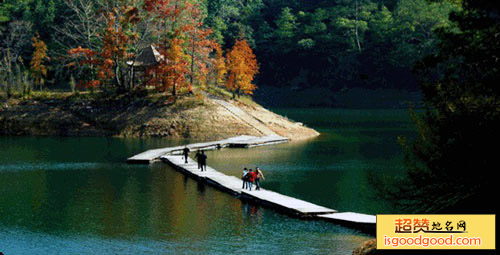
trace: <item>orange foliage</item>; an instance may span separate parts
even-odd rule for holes
[[[128,53],[128,47],[136,36],[125,33],[124,28],[130,22],[135,21],[134,8],[128,7],[124,7],[120,10],[115,9],[114,12],[107,13],[107,25],[104,33],[102,37],[103,45],[100,54],[102,61],[98,67],[98,78],[103,81],[113,79],[115,75],[113,68],[120,63],[122,63],[132,55]]]
[[[226,88],[231,91],[238,96],[241,93],[249,94],[253,94],[253,92],[257,86],[252,83],[255,77],[258,72],[258,64],[256,58],[246,40],[244,39],[242,40],[236,40],[235,44],[230,51],[226,54],[228,73],[228,77],[226,81]]]
[[[71,49],[67,52],[69,56],[78,58],[82,58],[78,63],[82,65],[83,65],[90,64],[88,65],[96,64],[98,60],[96,58],[97,52],[87,48],[82,48],[81,46],[77,46],[79,47]],[[77,64],[73,62],[72,61],[69,65],[72,66]]]
[[[170,40],[170,47],[161,49],[160,52],[166,59],[160,62],[159,64],[148,69],[147,73],[150,78],[147,84],[154,86],[161,91],[166,91],[171,88],[172,94],[175,96],[179,88],[184,87],[191,89],[185,80],[185,76],[188,72],[188,67],[187,55],[184,53],[182,45],[184,41],[180,37],[176,37]]]
[[[44,61],[49,60],[47,53],[47,46],[41,39],[40,41],[39,35],[34,36],[36,37],[32,37],[32,41],[33,41],[32,45],[35,49],[33,53],[32,60],[30,61],[30,65],[31,71],[33,75],[35,85],[43,85],[43,79],[47,74],[47,67],[43,63]]]
[[[227,72],[226,60],[223,54],[220,44],[216,43],[214,45],[216,55],[213,61],[213,65],[215,73],[215,81],[216,85],[222,84],[224,83]]]

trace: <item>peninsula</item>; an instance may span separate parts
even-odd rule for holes
[[[290,119],[271,112],[248,98],[232,99],[224,95],[202,94],[182,97],[171,103],[165,103],[161,95],[150,95],[143,97],[131,95],[123,95],[114,97],[106,96],[65,93],[57,93],[34,96],[29,99],[12,99],[0,101],[0,135],[78,136],[155,137],[191,138],[201,141],[225,138],[240,135],[249,135],[260,136],[275,134],[295,140],[309,139],[320,134],[316,131]]]

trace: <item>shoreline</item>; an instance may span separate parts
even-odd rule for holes
[[[81,136],[110,137],[154,137],[187,138],[203,141],[225,138],[240,135],[265,136],[273,133],[288,138],[293,141],[301,141],[313,138],[319,135],[317,131],[268,110],[253,101],[233,100],[220,97],[199,95],[195,96],[178,98],[174,103],[166,104],[161,97],[141,98],[132,98],[125,96],[110,97],[88,96],[58,93],[42,98],[0,100],[0,136],[48,136],[77,137]]]

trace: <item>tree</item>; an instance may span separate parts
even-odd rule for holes
[[[392,26],[393,34],[389,34],[386,38],[392,40],[394,44],[388,58],[395,66],[411,66],[426,56],[434,54],[437,49],[437,43],[438,39],[436,35],[433,31],[440,27],[451,26],[448,16],[452,10],[456,10],[458,6],[452,3],[446,1],[436,2],[431,2],[427,0],[401,0],[393,13],[394,19],[394,25]]]
[[[184,40],[177,36],[170,40],[169,48],[165,48],[161,52],[165,59],[160,62],[159,64],[148,71],[150,78],[149,83],[155,86],[158,90],[166,92],[170,87],[172,96],[177,97],[177,92],[180,88],[187,87],[191,89],[186,81],[186,76],[189,72],[188,65],[188,55],[184,51],[183,46]]]
[[[373,12],[377,10],[377,5],[369,1],[363,1],[355,0],[353,6],[347,6],[346,10],[348,10],[346,13],[337,19],[337,25],[341,27],[346,36],[348,37],[351,42],[352,48],[360,52],[362,51],[362,41],[363,41],[365,32],[368,30],[368,22]]]
[[[27,53],[27,48],[29,48],[30,40],[32,36],[32,28],[33,26],[31,22],[23,21],[17,21],[17,20],[9,23],[5,31],[0,30],[0,36],[1,40],[0,43],[1,47],[0,49],[3,56],[7,57],[7,60],[11,62],[17,61],[19,57],[24,57]],[[9,54],[6,54],[8,50]]]
[[[34,0],[31,5],[31,12],[29,12],[30,19],[35,26],[37,32],[42,33],[42,37],[48,39],[49,35],[48,32],[48,28],[52,26],[55,19],[56,13],[56,6],[54,0]]]
[[[125,76],[127,73],[122,69],[126,69],[126,61],[134,55],[130,52],[131,45],[135,43],[139,37],[138,33],[132,29],[139,21],[138,14],[138,8],[134,6],[130,6],[123,2],[122,5],[114,8],[105,14],[106,26],[102,32],[95,36],[103,42],[100,46],[93,49],[79,47],[68,50],[70,56],[79,60],[71,62],[69,66],[76,66],[77,61],[80,70],[86,70],[86,79],[80,84],[86,87],[94,88],[98,86],[108,84],[123,90],[131,87],[125,85]]]
[[[278,37],[278,38],[285,39],[289,39],[293,37],[295,32],[296,26],[296,17],[291,13],[291,9],[287,7],[282,10],[281,15],[277,18],[276,22],[277,28],[276,33]]]
[[[126,72],[122,70],[127,68],[125,62],[133,56],[130,52],[130,47],[139,37],[138,33],[130,28],[134,26],[139,22],[138,13],[138,8],[134,6],[123,5],[108,13],[107,18],[107,25],[102,37],[103,44],[100,54],[103,61],[99,67],[98,76],[100,80],[109,80],[113,79],[112,83],[119,88],[125,90],[128,86],[125,85],[125,77]]]
[[[34,50],[30,64],[31,71],[34,79],[34,84],[39,86],[41,91],[44,83],[44,79],[47,75],[47,68],[44,64],[44,60],[45,61],[49,60],[47,53],[47,45],[40,39],[38,35],[32,38]]]
[[[226,55],[228,72],[228,77],[226,81],[226,88],[233,93],[233,97],[242,95],[240,93],[249,94],[253,94],[253,91],[257,88],[255,84],[252,83],[258,71],[258,64],[255,55],[245,39],[236,40],[234,45]]]
[[[210,55],[213,51],[217,44],[215,40],[210,40],[209,37],[212,33],[212,30],[203,26],[203,20],[205,16],[200,8],[199,4],[192,4],[187,11],[188,13],[186,23],[184,28],[189,39],[188,51],[190,56],[190,82],[191,90],[195,83],[195,79],[200,86],[206,85],[207,77],[209,73],[209,66],[211,63]]]
[[[498,153],[495,149],[500,137],[498,131],[500,127],[500,90],[497,83],[500,78],[498,67],[500,47],[500,6],[498,2],[482,0],[463,0],[461,10],[451,13],[452,26],[437,29],[436,34],[440,41],[437,53],[427,57],[418,64],[415,69],[419,74],[426,110],[422,115],[413,115],[417,126],[418,134],[417,138],[409,142],[404,139],[400,140],[407,150],[406,163],[409,169],[407,178],[399,185],[395,193],[402,205],[414,211],[435,212],[496,212],[495,203],[487,200],[496,190],[496,169]]]
[[[94,0],[64,0],[67,9],[68,15],[66,16],[61,24],[57,24],[53,27],[55,31],[54,34],[54,40],[58,46],[62,48],[65,54],[67,51],[78,46],[82,46],[83,48],[94,49],[100,47],[101,41],[98,34],[104,29],[105,19],[101,12],[98,11],[99,7],[99,2]]]
[[[195,85],[201,87],[205,85],[209,75],[212,62],[210,55],[214,50],[215,40],[209,38],[212,32],[212,30],[204,26],[203,21],[205,17],[201,2],[195,1],[172,1],[150,0],[145,2],[145,9],[154,17],[155,28],[156,47],[163,58],[158,65],[150,68],[147,73],[149,78],[148,84],[152,85],[162,91],[166,91],[171,88],[172,95],[176,96],[179,89],[184,88],[191,94]]]
[[[206,23],[213,31],[215,39],[225,48],[228,48],[234,41],[242,35],[253,45],[253,36],[256,31],[257,26],[262,20],[260,12],[264,5],[262,0],[234,0],[230,1],[222,0],[212,0],[206,2],[207,8],[207,14]]]
[[[154,20],[156,29],[155,32],[156,42],[156,47],[162,57],[157,65],[152,67],[147,70],[148,80],[148,84],[157,88],[158,90],[166,92],[170,88],[175,100],[178,89],[186,86],[190,92],[192,89],[190,84],[186,83],[186,76],[189,71],[187,66],[189,57],[186,53],[184,48],[186,27],[183,19],[185,11],[191,6],[189,2],[185,2],[177,0],[173,1],[165,0],[145,0],[145,9],[150,13],[148,14],[156,17]]]
[[[214,47],[216,52],[216,55],[213,61],[214,61],[213,65],[214,69],[215,85],[225,84],[225,79],[227,72],[226,60],[223,54],[220,44],[216,43],[215,43]]]
[[[83,48],[79,45],[77,48],[73,48],[68,51],[68,56],[73,60],[67,66],[74,69],[78,70],[79,76],[77,86],[92,89],[96,88],[101,85],[101,81],[97,78],[95,65],[96,66],[101,62],[98,56],[98,52],[94,50],[87,48]]]

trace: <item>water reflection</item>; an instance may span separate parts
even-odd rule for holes
[[[251,219],[251,221],[255,224],[261,224],[262,222],[262,211],[260,210],[260,206],[254,204],[241,202],[241,205],[242,215],[244,219]]]
[[[146,246],[158,252],[167,252],[173,250],[182,253],[212,251],[216,253],[262,251],[291,252],[309,247],[322,250],[331,248],[328,244],[340,232],[354,233],[348,242],[354,247],[359,239],[370,238],[352,230],[320,222],[305,222],[287,217],[252,204],[247,203],[188,178],[167,166],[161,164],[131,169],[117,164],[114,169],[76,170],[61,171],[43,170],[2,173],[0,180],[2,189],[0,217],[3,231],[0,241],[12,244],[10,251],[14,253],[37,250],[36,247],[22,246],[23,242],[33,237],[41,242],[72,243],[72,248],[85,253],[85,248],[89,246],[99,251],[104,246],[111,250],[118,249],[121,240],[128,240],[131,250],[138,251],[144,248],[139,240],[147,239]],[[316,240],[317,243],[302,247],[289,248],[289,238]],[[62,249],[51,246],[56,253]]]
[[[247,203],[191,179],[161,163],[147,166],[124,164],[125,157],[147,149],[182,144],[186,140],[149,139],[0,137],[0,240],[2,252],[9,254],[79,253],[84,254],[189,253],[308,253],[348,254],[363,241],[371,238],[355,230],[320,221],[304,221],[287,217],[273,211]],[[373,195],[372,178],[382,174],[397,174],[401,172],[401,150],[393,138],[405,132],[411,133],[397,117],[370,127],[375,117],[370,115],[370,120],[357,123],[356,119],[365,118],[357,111],[354,116],[322,111],[310,123],[344,123],[337,128],[327,125],[320,127],[321,136],[311,141],[245,149],[225,149],[215,152],[208,152],[208,164],[228,174],[240,176],[242,168],[260,166],[266,177],[263,187],[339,210],[372,213],[390,212],[392,207]]]

